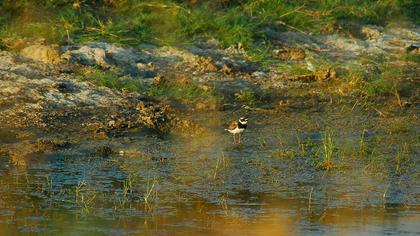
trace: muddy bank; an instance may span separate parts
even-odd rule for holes
[[[234,116],[268,111],[272,114],[300,112],[322,112],[347,107],[364,109],[374,117],[395,117],[418,113],[419,99],[418,63],[406,59],[410,57],[419,57],[419,29],[389,29],[372,26],[364,26],[356,29],[355,36],[335,35],[310,35],[294,32],[267,32],[273,45],[269,53],[276,62],[266,64],[253,60],[240,44],[222,50],[215,41],[202,42],[180,48],[145,45],[129,48],[107,43],[78,44],[65,46],[47,45],[41,41],[34,44],[25,44],[19,52],[0,51],[0,128],[13,132],[12,136],[19,137],[22,132],[29,138],[21,138],[14,141],[36,152],[49,149],[38,143],[37,139],[45,137],[55,139],[65,143],[77,143],[83,140],[106,140],[125,135],[132,130],[148,130],[157,135],[176,132],[187,136],[205,132],[191,117],[198,112],[217,111]],[[394,85],[370,78],[370,74],[393,79]],[[2,141],[3,154],[19,148]],[[357,79],[353,79],[353,74],[361,74]],[[16,156],[26,156],[27,152],[23,152]],[[69,145],[58,145],[60,149]],[[32,140],[28,146],[28,139]]]

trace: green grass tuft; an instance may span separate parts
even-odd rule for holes
[[[248,89],[244,90],[241,90],[233,95],[235,95],[235,101],[236,101],[242,104],[250,106],[255,106],[257,102],[257,96],[254,91]]]
[[[406,54],[404,57],[405,60],[408,61],[418,63],[420,63],[420,55],[416,54]]]
[[[199,101],[205,101],[209,102],[211,101],[216,103],[220,99],[210,87],[205,89],[199,86],[192,82],[172,81],[164,81],[160,83],[153,85],[148,89],[147,94],[152,97],[161,98],[167,98],[177,100],[188,104],[193,103]]]
[[[367,82],[363,88],[363,90],[368,96],[381,95],[390,94],[393,90],[394,86],[392,82],[392,81],[386,79],[380,76],[376,76]]]
[[[143,86],[139,78],[123,77],[119,77],[116,73],[108,71],[104,71],[97,69],[91,73],[77,77],[78,80],[83,81],[88,81],[93,83],[99,86],[102,86],[123,91],[136,92],[140,93],[143,89]]]
[[[321,164],[320,162],[321,167],[325,169],[325,170],[329,170],[333,168],[333,159],[335,152],[335,145],[334,136],[331,130],[327,130],[323,136],[323,141],[322,139],[323,147],[323,158]]]

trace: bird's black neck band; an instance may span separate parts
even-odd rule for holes
[[[243,124],[240,122],[238,122],[238,128],[242,129],[246,129],[247,125],[248,124]]]

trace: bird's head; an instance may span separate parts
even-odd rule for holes
[[[247,124],[248,119],[245,117],[241,117],[239,120],[240,123],[243,124]]]

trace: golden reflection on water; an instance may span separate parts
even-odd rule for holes
[[[18,232],[35,232],[60,234],[72,232],[78,235],[114,234],[153,235],[284,235],[318,234],[353,235],[373,233],[419,233],[420,209],[414,206],[392,205],[388,200],[402,202],[398,197],[408,192],[399,181],[397,185],[393,172],[380,173],[374,168],[365,168],[364,160],[342,159],[344,168],[324,172],[314,167],[300,169],[304,163],[299,161],[308,159],[275,159],[266,149],[285,148],[269,145],[278,145],[276,133],[283,135],[285,145],[295,142],[287,125],[282,128],[258,127],[260,133],[270,133],[274,136],[265,136],[264,150],[259,149],[257,128],[247,131],[243,145],[233,145],[231,135],[225,132],[222,125],[227,118],[220,116],[212,116],[203,127],[204,132],[188,137],[173,136],[168,139],[148,141],[143,137],[127,147],[127,155],[107,158],[93,156],[85,163],[83,158],[77,164],[77,159],[70,157],[55,168],[64,167],[59,171],[67,171],[68,166],[73,165],[75,172],[61,173],[57,176],[62,178],[75,173],[81,176],[92,190],[89,196],[96,196],[89,209],[83,210],[83,206],[70,202],[71,207],[67,209],[64,202],[50,200],[60,194],[70,194],[70,201],[74,201],[74,181],[69,193],[52,193],[56,184],[54,165],[57,159],[35,158],[22,165],[3,173],[0,179],[3,188],[0,194],[0,235],[12,235]],[[147,209],[141,200],[119,205],[121,199],[115,196],[130,175],[134,184],[130,190],[134,196],[141,199],[148,190],[146,186],[156,180],[156,199],[150,199],[150,205]],[[104,193],[94,189],[105,180],[113,182],[111,187]],[[30,168],[38,162],[46,162],[48,167],[38,173]],[[110,175],[97,176],[89,168],[101,171],[110,171]],[[84,174],[78,173],[80,167],[87,170]],[[118,174],[121,179],[111,179]],[[414,180],[408,175],[407,181]],[[284,191],[291,196],[285,197]],[[299,179],[306,173],[306,178]],[[49,179],[44,176],[54,176]]]
[[[225,211],[220,212],[220,206],[201,201],[197,201],[190,205],[182,205],[173,206],[171,214],[158,214],[150,213],[140,217],[123,217],[112,220],[105,220],[95,216],[72,214],[65,211],[52,211],[44,210],[11,208],[8,214],[2,211],[0,219],[0,235],[14,235],[19,231],[26,230],[30,232],[53,232],[57,234],[74,232],[78,235],[100,235],[104,233],[118,232],[122,234],[129,232],[133,235],[244,235],[268,236],[312,234],[322,234],[326,233],[336,235],[354,235],[365,234],[369,232],[382,233],[389,232],[398,233],[405,232],[418,233],[418,222],[420,222],[420,214],[407,214],[405,208],[365,208],[359,209],[347,208],[328,208],[319,213],[312,212],[305,209],[305,204],[298,200],[274,199],[268,196],[267,200],[263,200],[255,216],[243,215],[238,210],[241,206],[233,206]],[[419,212],[418,207],[410,210]]]

